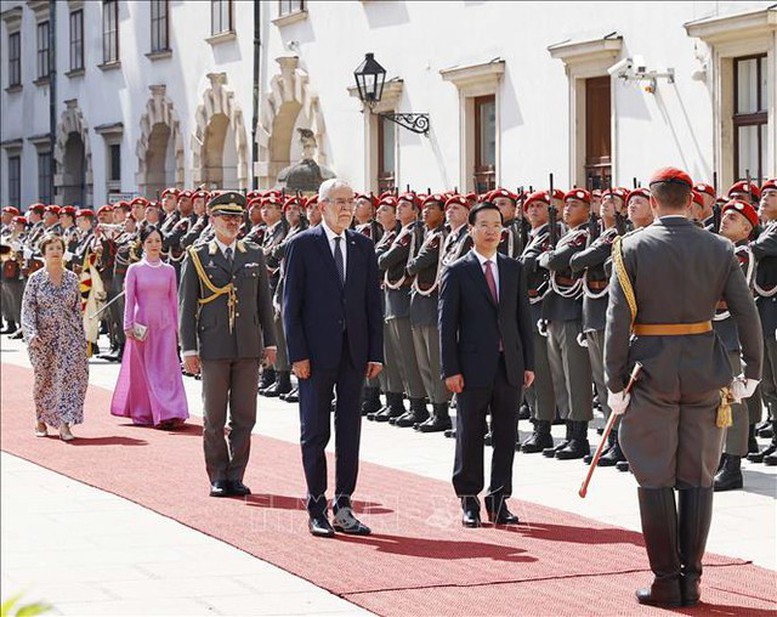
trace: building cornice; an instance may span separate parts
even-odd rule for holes
[[[568,39],[546,47],[551,57],[562,60],[567,65],[588,62],[605,58],[614,58],[619,55],[622,48],[623,37],[616,31],[599,38],[582,40]]]
[[[762,37],[777,30],[777,3],[765,9],[721,16],[708,17],[685,23],[684,28],[689,36],[700,39],[711,45],[729,42],[737,39]]]
[[[5,24],[10,33],[20,28],[23,11],[21,6],[16,6],[0,13],[0,18]]]
[[[495,88],[503,75],[505,70],[505,60],[498,57],[487,62],[471,65],[451,67],[438,71],[444,80],[451,82],[461,89],[476,86],[490,86]]]

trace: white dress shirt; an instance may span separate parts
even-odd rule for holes
[[[343,265],[343,272],[347,273],[347,263],[346,236],[345,231],[338,235],[328,227],[328,225],[323,220],[321,224],[327,237],[328,242],[333,258],[335,254],[335,238],[341,238],[340,247],[339,246],[341,252]]]
[[[481,266],[484,276],[486,271],[486,261],[491,261],[491,269],[495,282],[497,293],[497,298],[501,297],[500,296],[499,271],[497,260],[497,253],[492,258],[488,258],[480,254],[477,250],[473,248],[472,251],[477,258]]]
[[[231,248],[232,259],[234,260],[236,253],[236,239],[229,245],[222,243],[218,238],[214,238],[218,247],[221,251],[222,255],[226,258],[227,257],[226,252],[227,248]]]

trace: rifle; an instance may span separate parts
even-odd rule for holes
[[[716,201],[712,208],[713,213],[712,218],[712,230],[714,234],[719,234],[720,230],[721,220],[721,208],[720,204]]]
[[[588,222],[588,237],[586,245],[588,247],[599,237],[600,233],[600,221],[598,215],[592,210],[590,211]],[[618,214],[616,211],[616,215]]]
[[[750,171],[749,169],[746,170],[747,186],[748,196],[748,200],[751,205],[754,205],[753,202],[752,183]]]
[[[628,229],[627,223],[627,219],[621,212],[615,211],[615,227],[619,236],[626,234]]]
[[[549,178],[549,224],[549,238],[550,248],[553,249],[556,247],[558,240],[557,218],[558,214],[556,209],[552,202],[553,198],[553,192],[554,188],[553,183],[553,173],[549,173]]]

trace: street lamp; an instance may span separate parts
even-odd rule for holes
[[[382,97],[385,83],[386,71],[374,58],[374,53],[365,53],[365,58],[354,72],[359,97],[363,104],[369,108],[371,113]],[[407,113],[379,112],[375,114],[382,118],[386,118],[415,133],[428,135],[429,129],[429,113]]]

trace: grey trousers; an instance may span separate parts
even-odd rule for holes
[[[451,394],[445,386],[441,376],[440,346],[437,326],[412,326],[411,329],[416,359],[428,399],[433,404],[449,403]]]
[[[392,318],[387,321],[390,345],[392,345],[404,390],[408,397],[412,399],[419,399],[425,397],[425,390],[416,359],[413,343],[412,333],[409,318]]]
[[[563,418],[573,421],[589,421],[593,418],[591,385],[592,381],[592,373],[588,352],[578,344],[577,337],[581,330],[581,320],[549,322],[548,326],[548,356],[556,395]],[[566,408],[569,412],[564,416],[564,397],[566,397]],[[563,385],[564,389],[562,394],[559,387]]]
[[[747,454],[748,438],[749,416],[747,405],[743,403],[735,403],[731,405],[732,418],[733,424],[726,429],[726,434],[724,452],[733,455],[742,457]],[[729,351],[729,360],[734,374],[738,375],[742,370],[740,354],[739,351]],[[755,398],[755,393],[752,398]]]
[[[290,366],[284,329],[281,314],[275,314],[274,319],[276,342],[277,345],[276,360],[274,367],[276,371],[290,371]]]
[[[761,394],[764,402],[772,412],[777,408],[777,340],[773,337],[765,337],[764,342],[764,357],[762,374],[762,378],[760,384]]]
[[[212,484],[216,480],[242,481],[249,458],[251,433],[256,421],[257,399],[260,360],[256,358],[242,358],[244,359],[202,360],[203,435],[206,470]],[[227,407],[229,407],[229,435],[225,438],[224,429],[227,424]]]
[[[5,280],[0,281],[0,302],[2,305],[2,314],[8,321],[13,321],[18,325],[22,324],[20,315],[21,311],[22,298],[24,289],[24,281],[17,279]]]
[[[384,342],[383,346],[384,354],[384,367],[378,377],[379,384],[384,393],[403,393],[403,388],[402,379],[399,370],[399,363],[400,361],[395,352],[395,347],[390,341],[390,331],[389,322],[384,321],[383,326]]]
[[[541,335],[535,330],[533,335],[535,366],[535,378],[532,386],[525,391],[527,401],[531,407],[534,420],[551,421],[555,418],[556,406],[556,398],[547,349],[547,338]]]
[[[604,373],[604,363],[603,359],[604,349],[604,330],[591,331],[586,333],[586,338],[588,345],[588,354],[591,366],[592,376],[598,399],[606,418],[609,418],[611,411],[607,403],[607,398],[608,392],[605,384]]]
[[[715,425],[720,398],[719,390],[695,395],[683,395],[679,390],[669,393],[656,392],[638,381],[632,389],[630,406],[621,418],[619,434],[620,444],[640,487],[647,488],[661,488],[672,487],[680,489],[697,487],[709,488],[712,484],[718,466],[723,444],[725,430]]]

